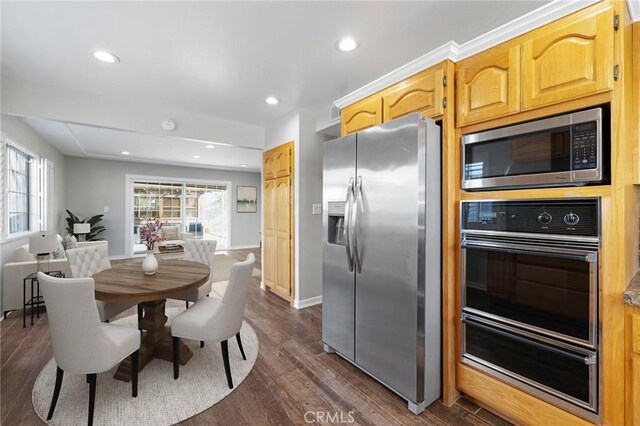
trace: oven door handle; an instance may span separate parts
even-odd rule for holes
[[[479,321],[475,321],[471,318],[463,317],[462,321],[475,327],[481,328],[492,333],[532,346],[569,358],[575,361],[582,362],[586,365],[594,365],[597,361],[597,354],[581,355],[572,353],[555,347],[540,343],[535,341],[492,326],[486,325]]]
[[[572,259],[579,259],[591,263],[595,263],[597,259],[597,252],[593,251],[567,248],[562,248],[550,246],[533,246],[490,241],[475,241],[463,240],[461,244],[461,249],[465,250],[471,248],[515,254],[522,254],[541,253],[552,254],[557,257]]]

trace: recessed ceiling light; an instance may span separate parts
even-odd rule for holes
[[[193,155],[193,158],[197,159],[201,157],[198,155]]]
[[[215,147],[214,145],[209,144],[205,146],[205,148],[212,149],[216,148]]]
[[[246,164],[242,164],[239,166],[244,167],[248,167],[248,165]]]
[[[275,105],[279,103],[279,99],[275,97],[270,96],[265,99],[265,102],[271,105]]]
[[[352,51],[357,48],[358,44],[357,43],[353,38],[349,37],[346,37],[341,40],[340,40],[338,44],[338,48],[342,51],[347,52]]]
[[[130,152],[126,151],[121,151],[121,154],[124,155],[130,155]]]
[[[120,59],[115,55],[107,51],[101,50],[99,50],[94,52],[94,57],[101,61],[108,63],[116,63],[120,61]]]

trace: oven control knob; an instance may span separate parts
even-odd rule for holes
[[[570,212],[564,216],[564,220],[565,224],[572,226],[574,226],[578,224],[580,220],[580,217],[576,214],[572,212]]]
[[[552,216],[548,213],[545,211],[538,215],[538,222],[541,224],[545,225],[549,224],[552,220]]]

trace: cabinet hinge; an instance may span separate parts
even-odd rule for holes
[[[620,22],[620,18],[618,14],[616,14],[615,16],[614,14],[614,19],[613,26],[615,31],[617,31],[619,30]]]
[[[445,108],[447,107],[447,99],[445,96],[442,101],[442,105],[444,109]]]
[[[616,82],[619,79],[620,69],[619,65],[616,64],[613,69],[613,77]]]
[[[447,76],[443,76],[443,87],[446,87],[447,85]]]

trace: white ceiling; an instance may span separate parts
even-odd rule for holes
[[[2,1],[1,72],[5,75],[39,83],[128,99],[141,99],[174,108],[251,124],[266,125],[270,120],[300,108],[328,108],[333,101],[450,40],[462,43],[542,5],[542,1],[305,2],[32,2]],[[350,53],[339,52],[335,46],[336,40],[349,34],[359,41],[361,47]],[[91,56],[94,49],[106,49],[118,55],[122,62],[114,65],[100,63]],[[279,96],[281,103],[273,108],[264,103],[267,95]]]
[[[23,121],[65,155],[71,156],[110,159],[150,163],[166,164],[219,169],[235,169],[243,171],[261,171],[261,150],[251,149],[216,144],[214,149],[206,148],[205,142],[167,136],[155,136],[125,131],[52,121],[40,118],[22,117]],[[130,155],[122,155],[120,151],[129,151]],[[193,155],[200,155],[198,159],[193,158]],[[247,164],[246,168],[240,164]]]

